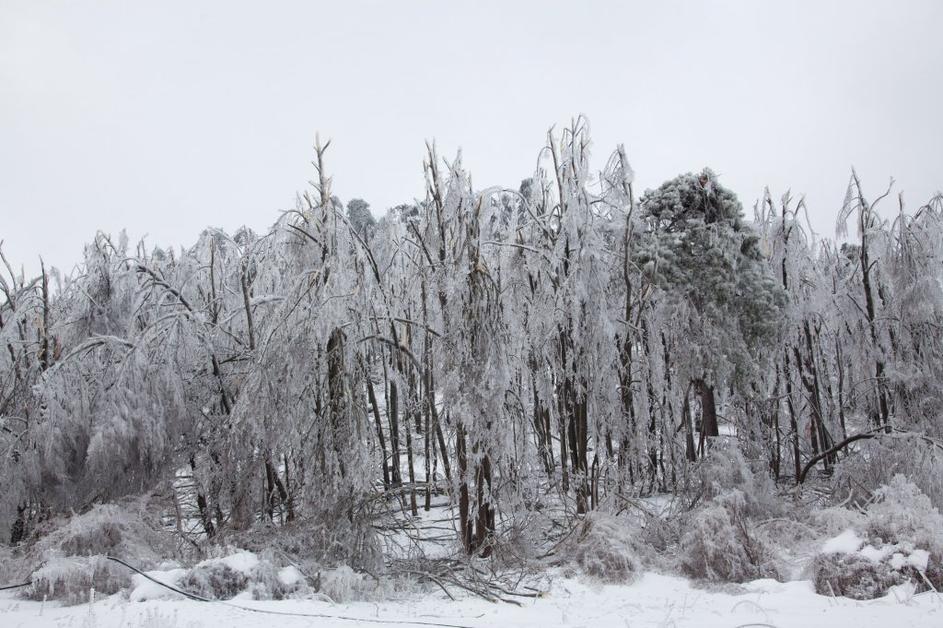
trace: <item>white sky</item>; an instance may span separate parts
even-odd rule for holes
[[[314,175],[309,163],[315,131],[334,140],[327,157],[337,196],[366,198],[376,212],[422,195],[423,140],[435,138],[444,156],[460,148],[477,186],[515,185],[532,173],[548,127],[584,112],[591,121],[599,166],[617,142],[624,142],[642,189],[709,164],[749,208],[764,186],[806,193],[815,228],[829,235],[853,164],[874,196],[894,176],[912,208],[943,186],[943,2],[568,2],[264,2],[65,2],[0,0],[0,234],[8,258],[35,272],[40,254],[50,263],[69,270],[97,229],[114,233],[126,227],[133,240],[147,234],[149,244],[191,244],[204,226],[267,228]]]

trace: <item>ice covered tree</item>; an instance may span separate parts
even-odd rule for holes
[[[359,236],[365,240],[369,240],[372,236],[376,227],[376,220],[371,212],[369,204],[362,199],[356,198],[351,200],[347,203],[346,212],[347,219],[354,230]]]
[[[741,203],[732,192],[720,185],[713,171],[705,169],[699,173],[682,175],[645,194],[641,200],[641,213],[647,229],[637,237],[636,262],[660,289],[656,300],[670,303],[674,316],[674,334],[682,334],[685,339],[682,355],[672,357],[678,377],[689,382],[699,399],[701,410],[699,450],[703,450],[704,438],[718,436],[717,391],[729,387],[742,387],[747,384],[762,353],[763,342],[774,337],[778,327],[783,296],[759,250],[757,236],[743,220]]]

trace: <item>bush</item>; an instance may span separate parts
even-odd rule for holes
[[[932,444],[918,438],[886,437],[882,436],[864,441],[853,455],[848,456],[836,465],[833,483],[836,497],[843,500],[850,496],[853,502],[862,505],[868,502],[875,490],[882,486],[890,485],[895,475],[904,475],[919,488],[936,508],[943,509],[943,451]]]
[[[111,595],[129,586],[131,582],[131,572],[124,567],[101,556],[57,558],[50,560],[42,567],[34,572],[31,578],[31,586],[26,589],[27,597],[34,600],[59,600],[68,605],[79,604],[89,602],[90,592],[94,588],[96,595]]]
[[[355,569],[375,573],[381,571],[384,565],[379,540],[369,518],[362,516],[351,521],[345,509],[340,506],[333,511],[309,517],[278,527],[263,524],[242,532],[227,537],[231,543],[257,553],[272,551],[292,557],[293,561],[304,565],[307,572],[313,573],[321,566],[351,565]]]
[[[295,595],[306,593],[309,589],[303,575],[293,566],[284,567],[279,569],[271,560],[261,560],[257,566],[252,569],[249,578],[249,589],[254,600],[283,600]]]
[[[168,538],[146,523],[140,511],[129,504],[99,505],[80,515],[55,519],[45,523],[36,533],[43,535],[33,539],[5,564],[9,566],[9,573],[16,580],[30,579],[33,584],[25,593],[29,598],[61,600],[68,604],[86,602],[91,588],[104,595],[112,594],[130,585],[131,573],[127,568],[104,558],[109,555],[128,560],[143,570],[153,566],[164,556],[173,552],[173,547]]]
[[[26,555],[37,563],[57,557],[111,555],[148,566],[174,553],[174,548],[168,535],[163,534],[146,522],[141,511],[130,504],[109,504],[95,506],[86,513],[65,518],[55,519],[45,524],[37,531],[41,536],[26,548]]]
[[[873,490],[874,500],[863,514],[832,507],[812,519],[833,535],[837,526],[848,525],[844,534],[852,543],[829,542],[812,564],[813,578],[817,592],[826,595],[842,595],[856,599],[870,599],[885,595],[890,587],[908,581],[914,582],[918,590],[940,589],[943,584],[943,516],[930,500],[913,482],[901,475],[894,475],[888,484]]]
[[[578,528],[562,547],[561,555],[567,560],[578,565],[583,573],[602,582],[615,583],[628,583],[633,581],[640,571],[639,551],[636,539],[639,531],[626,520],[601,512],[592,512],[580,523]]]
[[[249,582],[248,577],[221,561],[207,561],[196,566],[188,571],[179,584],[181,589],[187,592],[207,599],[222,600],[230,599],[247,589]]]
[[[749,517],[767,517],[779,514],[782,510],[782,504],[776,500],[776,487],[763,465],[755,463],[759,468],[755,470],[745,458],[735,443],[716,442],[710,451],[699,463],[695,487],[702,499],[710,500],[737,490],[742,496],[742,505],[738,507]]]
[[[746,515],[746,498],[739,490],[731,490],[695,512],[680,542],[681,570],[690,577],[715,582],[743,582],[764,577],[779,577],[774,565],[772,552],[763,540],[749,532],[749,525]]]
[[[828,507],[812,510],[808,521],[830,539],[848,529],[861,530],[865,529],[867,525],[867,518],[865,513],[856,510],[852,510],[842,507]]]
[[[857,554],[840,554],[836,553],[817,556],[813,565],[815,591],[821,595],[842,596],[858,600],[874,599],[885,595],[890,587],[903,583],[907,578],[901,573],[895,570],[885,563],[876,562]]]
[[[178,581],[179,587],[185,591],[209,599],[230,599],[244,592],[249,592],[254,600],[280,600],[310,591],[305,578],[299,570],[292,566],[280,567],[271,554],[265,555],[261,558],[250,552],[238,551],[222,557],[205,560],[188,570]]]
[[[359,599],[366,599],[375,588],[373,584],[362,574],[356,572],[346,564],[333,569],[322,571],[319,575],[319,591],[330,598],[333,602],[341,603]]]
[[[875,502],[867,509],[867,532],[870,537],[877,537],[886,542],[909,542],[932,553],[943,553],[943,516],[926,495],[910,480],[899,474],[894,476],[888,484],[877,489],[874,493]]]
[[[658,552],[664,552],[677,545],[684,533],[683,517],[677,515],[665,518],[659,516],[649,518],[640,534],[640,539],[643,546],[649,547]]]

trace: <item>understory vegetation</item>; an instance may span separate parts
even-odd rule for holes
[[[764,193],[747,218],[739,200],[710,169],[684,174],[640,195],[622,146],[595,171],[586,120],[579,119],[561,133],[549,133],[538,171],[515,187],[475,190],[459,158],[446,162],[428,145],[423,199],[392,208],[376,221],[362,199],[343,204],[330,187],[328,143],[315,145],[315,181],[265,234],[207,229],[189,249],[151,248],[99,233],[71,274],[48,269],[29,279],[4,258],[0,289],[0,551],[34,598],[85,602],[90,589],[109,594],[131,587],[133,573],[106,557],[120,558],[143,570],[176,570],[178,587],[201,597],[382,596],[418,583],[449,594],[463,590],[501,601],[539,594],[534,584],[549,570],[577,571],[601,582],[628,582],[645,569],[676,571],[705,583],[739,583],[760,578],[811,578],[820,594],[872,599],[905,582],[922,591],[943,588],[943,197],[907,211],[889,188],[872,199],[853,171],[838,219],[840,242],[812,234],[803,199]],[[234,566],[226,562],[238,549],[253,557]]]

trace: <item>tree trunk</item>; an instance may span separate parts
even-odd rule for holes
[[[694,383],[696,391],[699,396],[701,407],[701,431],[702,437],[715,437],[719,436],[719,432],[717,418],[715,400],[715,392],[713,386],[708,386],[703,379],[697,379]]]

